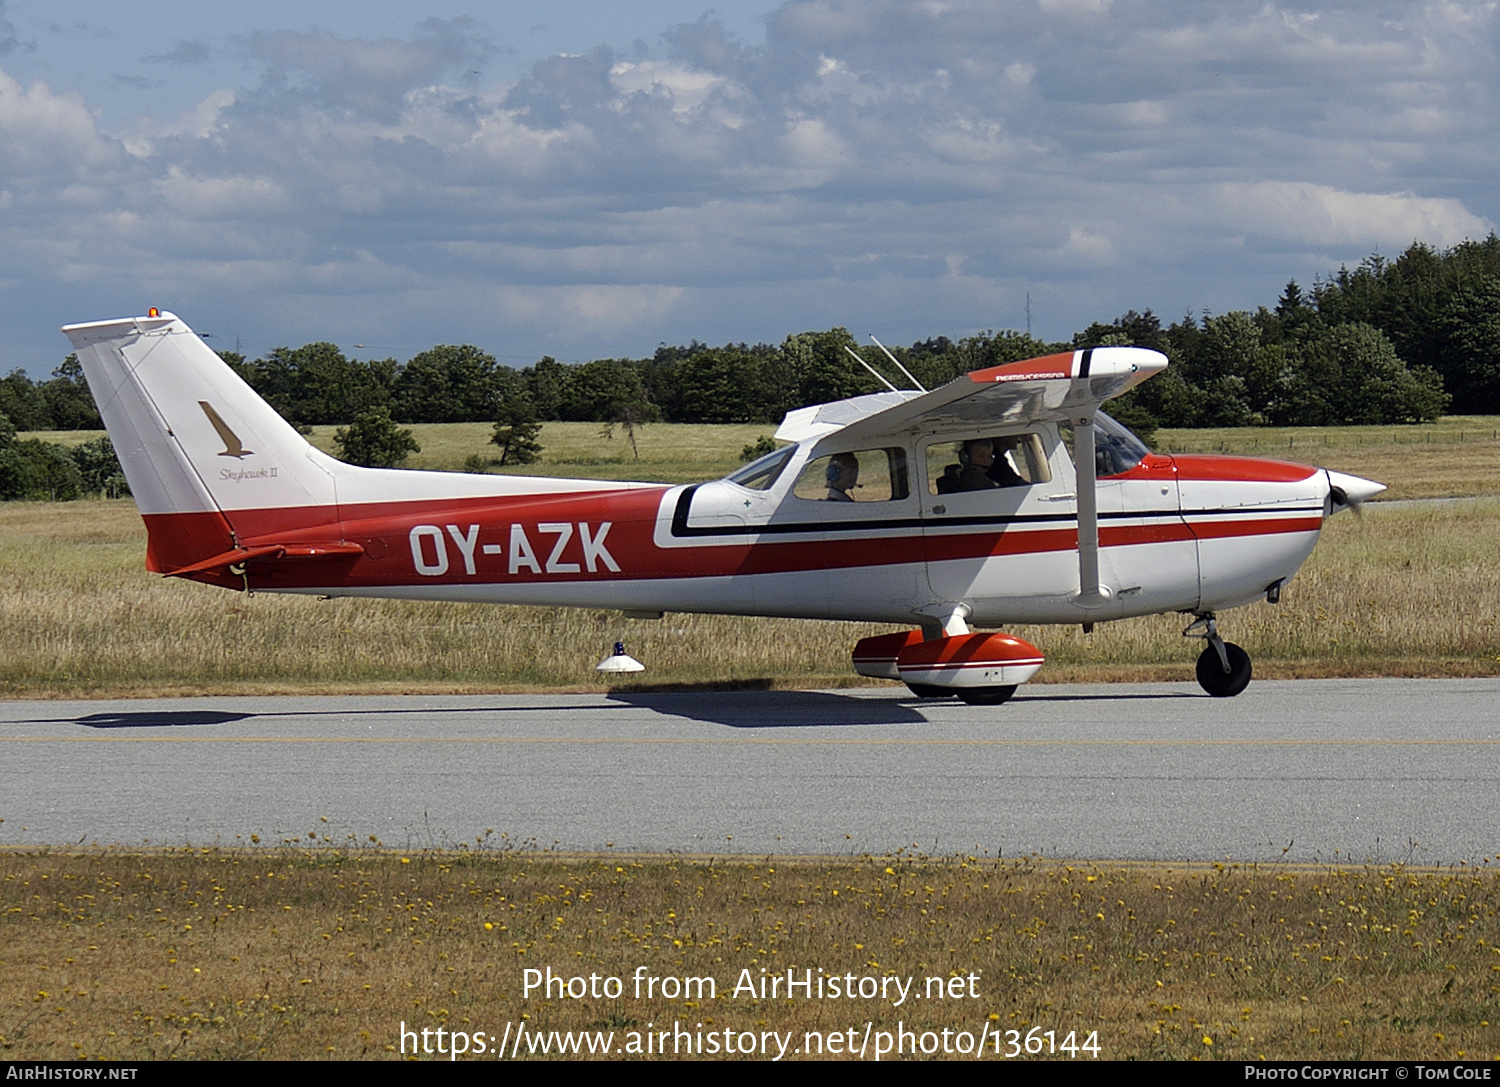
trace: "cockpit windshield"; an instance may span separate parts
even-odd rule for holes
[[[1102,411],[1095,414],[1095,463],[1096,477],[1101,478],[1122,474],[1136,467],[1151,451],[1132,431]],[[1063,422],[1058,429],[1071,454],[1073,446],[1072,426]]]
[[[1095,428],[1095,446],[1097,473],[1100,477],[1121,474],[1135,468],[1151,451],[1133,432],[1103,412],[1097,412]]]
[[[778,478],[797,447],[793,445],[788,445],[754,461],[727,477],[728,481],[750,490],[762,491],[770,489]]]

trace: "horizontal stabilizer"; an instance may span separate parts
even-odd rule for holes
[[[347,543],[285,545],[275,544],[233,549],[192,564],[171,571],[168,576],[190,577],[191,575],[213,571],[226,570],[257,560],[305,562],[335,559],[354,559],[364,554],[364,548],[357,544]]]

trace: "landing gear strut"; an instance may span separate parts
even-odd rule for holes
[[[1215,616],[1210,613],[1200,616],[1183,631],[1184,637],[1202,637],[1208,643],[1198,659],[1196,666],[1196,677],[1201,687],[1213,697],[1222,698],[1234,697],[1246,689],[1252,677],[1252,665],[1248,654],[1238,645],[1225,642],[1217,631]]]

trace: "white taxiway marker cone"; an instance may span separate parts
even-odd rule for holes
[[[616,641],[612,655],[600,662],[596,667],[596,671],[610,673],[644,672],[644,665],[632,657],[625,653],[623,642]]]

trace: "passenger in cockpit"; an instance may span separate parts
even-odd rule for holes
[[[1019,453],[1024,436],[1009,436],[992,439],[992,463],[986,474],[993,484],[998,487],[1024,486],[1029,483],[1011,465],[1006,453],[1015,453],[1018,464],[1023,462]]]
[[[995,488],[999,485],[991,478],[989,473],[993,467],[993,444],[990,438],[982,438],[969,441],[965,443],[960,455],[962,466],[958,480],[958,491],[971,491]]]

